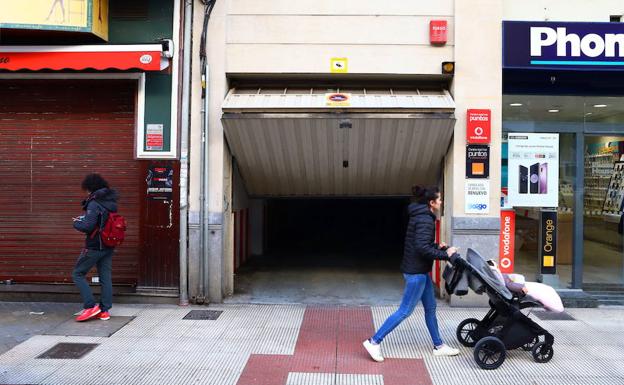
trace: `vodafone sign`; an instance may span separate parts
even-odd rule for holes
[[[510,210],[508,211],[501,211],[501,226],[500,237],[499,260],[499,265],[501,273],[513,273],[514,267],[515,228],[515,212]]]
[[[487,109],[467,109],[467,144],[486,144],[490,143],[491,121],[491,110]]]

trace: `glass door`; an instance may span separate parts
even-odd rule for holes
[[[586,97],[585,102],[585,132],[612,132],[613,134],[597,134],[585,135],[584,164],[584,227],[583,231],[584,253],[583,280],[584,288],[593,285],[624,285],[624,238],[622,232],[622,216],[624,209],[624,134],[624,97]]]

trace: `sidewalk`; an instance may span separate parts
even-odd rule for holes
[[[420,384],[471,385],[550,384],[557,385],[624,384],[624,322],[624,308],[569,309],[568,313],[576,320],[559,321],[534,319],[555,336],[555,357],[547,364],[536,364],[527,351],[509,351],[507,361],[496,371],[485,371],[478,368],[472,357],[472,349],[461,347],[460,357],[433,357],[421,307],[385,340],[382,351],[387,359],[384,363],[376,363],[369,359],[360,343],[395,309],[389,306],[371,307],[282,305],[253,305],[235,304],[204,307],[181,307],[166,305],[115,305],[111,314],[120,329],[109,336],[104,329],[112,325],[96,319],[82,324],[68,322],[52,325],[0,355],[0,384],[118,384],[305,385],[397,385]],[[455,337],[455,327],[465,318],[482,317],[486,308],[451,308],[441,303],[438,310],[441,333],[446,342],[459,347]],[[59,343],[79,343],[98,344],[80,359],[36,358]],[[17,332],[21,324],[27,325],[25,317],[36,317],[21,311],[20,315],[0,315],[2,336]],[[216,320],[183,320],[191,310],[222,311]],[[64,319],[70,321],[72,317],[67,305],[55,307],[66,313]],[[23,304],[37,309],[43,304]],[[68,335],[53,335],[55,330]],[[71,334],[92,334],[85,337]]]

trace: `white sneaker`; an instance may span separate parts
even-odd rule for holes
[[[384,358],[381,354],[380,348],[380,344],[374,344],[369,341],[368,339],[363,342],[363,345],[373,360],[377,362],[383,362]]]
[[[443,344],[443,345],[439,347],[434,349],[433,352],[434,356],[454,356],[459,354],[459,349],[453,348],[445,344]]]

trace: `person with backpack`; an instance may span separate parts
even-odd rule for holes
[[[120,216],[116,214],[117,210],[117,194],[115,190],[109,188],[107,181],[98,174],[94,173],[86,175],[80,187],[89,194],[82,204],[84,215],[74,218],[73,226],[77,230],[86,234],[84,248],[80,254],[73,269],[72,278],[79,290],[83,301],[83,310],[77,315],[76,320],[80,322],[95,318],[102,320],[110,319],[109,311],[112,306],[112,259],[114,248],[120,241],[110,242],[112,219],[118,220]],[[89,270],[96,265],[101,287],[101,293],[100,304],[96,303],[93,294],[85,277]],[[120,235],[115,234],[123,240],[123,230]],[[120,222],[125,222],[122,216]],[[126,224],[122,223],[124,231]]]

